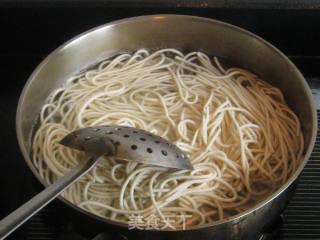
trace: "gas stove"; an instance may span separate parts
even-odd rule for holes
[[[0,61],[1,78],[0,93],[0,148],[1,152],[0,169],[1,196],[0,201],[0,219],[6,215],[41,190],[41,186],[28,169],[20,153],[15,134],[15,115],[17,103],[20,93],[29,75],[41,60],[55,48],[72,37],[86,30],[104,23],[126,17],[149,14],[160,13],[187,14],[208,17],[228,22],[237,25],[255,33],[269,41],[289,56],[302,72],[310,85],[318,109],[320,110],[320,44],[320,35],[319,31],[320,13],[315,0],[313,5],[303,5],[285,4],[281,6],[269,4],[265,0],[263,4],[253,1],[245,1],[243,6],[235,4],[236,1],[219,1],[221,5],[214,4],[210,1],[158,1],[158,5],[154,6],[146,1],[121,1],[117,2],[104,0],[88,2],[84,1],[52,1],[52,3],[35,1],[8,1],[0,2],[0,23],[2,31],[0,38]],[[320,239],[320,137],[318,137],[313,153],[306,167],[302,173],[295,193],[292,199],[281,216],[276,219],[273,225],[258,236],[259,240],[276,239],[296,240],[301,239]],[[72,215],[66,214],[64,207],[59,201],[55,200],[27,222],[8,239],[17,240],[64,240],[69,239],[78,240],[108,240],[127,239],[126,237],[112,232],[102,232],[90,233],[84,229],[78,229],[73,224]]]

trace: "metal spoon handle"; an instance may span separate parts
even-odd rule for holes
[[[30,200],[11,213],[6,217],[0,221],[0,239],[4,239],[6,237],[26,221],[35,214],[39,211],[54,199],[64,190],[70,185],[94,167],[97,162],[98,158],[93,158],[82,162],[75,167],[71,170],[64,176],[60,178],[54,183],[49,186]]]

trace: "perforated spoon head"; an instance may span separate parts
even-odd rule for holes
[[[60,142],[62,145],[82,151],[99,156],[104,155],[113,156],[118,159],[137,162],[150,165],[176,169],[188,170],[192,170],[193,167],[188,157],[178,147],[161,137],[140,129],[129,127],[114,125],[109,125],[107,126],[98,126],[78,129],[64,137]]]

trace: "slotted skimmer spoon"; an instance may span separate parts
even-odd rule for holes
[[[149,132],[139,129],[128,127],[112,125],[108,126],[102,126],[85,128],[79,129],[65,136],[60,142],[60,144],[85,152],[92,157],[83,161],[65,175],[49,186],[26,203],[0,221],[0,239],[3,239],[50,202],[75,181],[92,169],[103,155],[116,157],[114,158],[130,161],[134,161],[145,164],[173,169],[179,169],[192,170],[193,168],[188,158],[178,147],[164,139]]]

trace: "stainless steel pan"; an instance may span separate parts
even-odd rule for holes
[[[30,144],[32,129],[40,110],[53,90],[64,85],[65,81],[72,75],[105,58],[127,51],[134,51],[141,48],[151,49],[168,48],[176,48],[185,52],[194,51],[202,51],[206,53],[222,57],[236,66],[240,66],[256,73],[264,79],[280,88],[283,92],[288,103],[298,116],[301,122],[305,140],[305,156],[295,174],[276,192],[254,207],[231,218],[183,231],[126,231],[128,226],[98,217],[81,209],[60,197],[61,201],[75,209],[89,221],[105,227],[116,226],[118,230],[133,236],[142,236],[146,239],[245,239],[252,237],[269,225],[275,217],[282,211],[294,190],[294,186],[313,149],[316,135],[316,112],[311,93],[305,80],[293,63],[282,53],[268,42],[253,34],[235,26],[218,21],[192,16],[164,15],[153,15],[130,18],[114,22],[95,28],[76,37],[61,46],[49,55],[36,69],[29,78],[21,95],[18,107],[16,119],[17,137],[25,160],[33,173],[44,186],[47,185],[37,172],[30,159]]]

